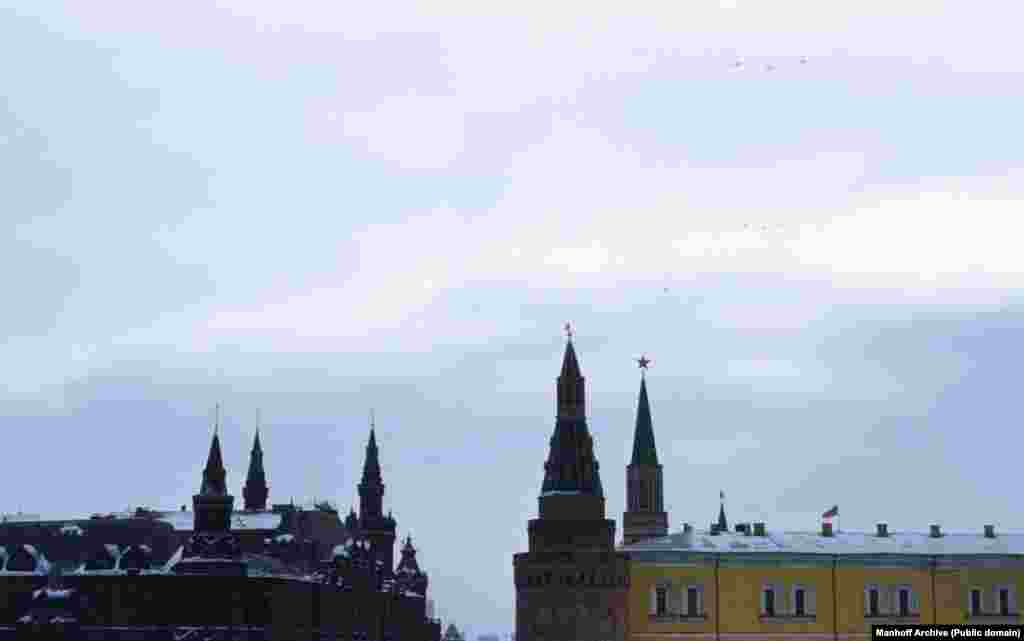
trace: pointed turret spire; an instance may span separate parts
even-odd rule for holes
[[[261,445],[259,427],[257,426],[250,458],[250,462],[246,481],[243,489],[244,509],[252,511],[265,510],[268,496],[268,487],[266,481],[263,460],[263,453]]]
[[[212,438],[207,461],[203,474],[199,493],[193,496],[194,522],[194,532],[225,532],[229,530],[233,499],[227,492],[226,479],[226,471],[224,467],[218,431],[215,422],[215,431]],[[219,423],[219,410],[217,421]]]
[[[585,381],[582,375],[572,340],[572,331],[566,323],[568,336],[560,374],[557,380],[557,395],[558,417],[573,418],[585,418]]]
[[[638,402],[631,464],[658,465],[657,455],[650,408],[649,404],[645,378],[642,378]]]
[[[724,532],[728,531],[728,525],[725,514],[724,509],[724,491],[720,491],[720,510],[717,522],[717,527],[720,532]]]
[[[366,449],[362,479],[362,483],[381,482],[381,477],[378,449],[375,437],[375,430],[371,427],[369,439]]]
[[[647,539],[665,537],[668,531],[668,516],[664,510],[663,493],[663,469],[658,462],[645,375],[650,360],[643,356],[637,360],[642,373],[636,418],[632,458],[626,469],[627,487],[627,510],[624,514],[623,541],[628,544]]]
[[[205,469],[204,468],[203,477],[199,494],[206,495],[222,496],[227,495],[226,480],[226,472],[223,465],[219,436],[215,430],[212,440]]]
[[[603,518],[603,489],[600,478],[598,463],[594,455],[592,438],[587,427],[585,412],[585,392],[584,381],[572,341],[570,328],[567,323],[568,338],[563,358],[561,372],[557,380],[558,412],[555,429],[550,441],[550,451],[545,467],[545,478],[541,489],[542,497],[542,517],[544,512],[543,497],[552,493],[578,493],[600,499],[599,516],[595,513],[595,518]]]
[[[360,498],[360,520],[363,524],[370,520],[383,518],[383,502],[384,486],[382,478],[372,412],[371,415],[371,429],[367,445],[361,482],[357,485]]]

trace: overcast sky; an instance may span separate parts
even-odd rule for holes
[[[36,1],[0,8],[0,284],[0,402],[2,511],[72,516],[142,505],[173,510],[197,491],[210,437],[213,404],[223,403],[222,445],[238,505],[258,411],[272,501],[332,498],[348,511],[360,473],[371,407],[376,411],[383,475],[401,536],[412,533],[441,615],[476,633],[512,631],[514,607],[512,554],[525,550],[553,422],[565,320],[574,322],[609,515],[620,523],[639,378],[634,357],[650,355],[649,390],[671,524],[711,522],[724,489],[730,520],[765,520],[770,529],[815,529],[821,511],[838,502],[842,529],[870,529],[881,519],[895,529],[1024,528],[1019,502],[1019,381],[1024,269],[1024,49],[1021,2],[741,0],[662,3],[516,3],[491,11],[477,3],[398,4],[251,0],[161,3]]]

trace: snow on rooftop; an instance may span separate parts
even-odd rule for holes
[[[69,588],[62,589],[40,588],[33,592],[33,598],[37,599],[44,595],[46,598],[55,599],[65,599],[70,597],[73,592],[73,590]]]
[[[562,495],[578,495],[582,493],[578,490],[549,490],[541,493],[541,497],[549,496]]]
[[[281,521],[281,514],[269,512],[236,512],[231,515],[231,530],[253,530],[260,529],[273,530],[279,528]],[[158,520],[171,524],[176,531],[192,531],[194,526],[194,513],[190,511],[170,511],[160,513]]]
[[[982,532],[970,533],[944,533],[942,537],[933,538],[928,533],[892,532],[886,537],[878,537],[875,533],[855,532],[837,532],[831,537],[822,536],[819,532],[766,532],[766,536],[750,536],[732,531],[712,536],[706,531],[689,533],[678,532],[665,537],[622,546],[623,551],[684,551],[734,553],[852,554],[899,554],[944,555],[993,554],[1024,555],[1024,533],[997,533],[996,538],[985,538]]]

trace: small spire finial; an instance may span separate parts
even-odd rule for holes
[[[571,340],[573,336],[573,332],[571,323],[567,321],[564,325],[564,330],[566,333],[569,340]]]
[[[375,415],[374,410],[372,407],[370,410],[370,423],[371,429],[374,429],[375,425]]]
[[[220,409],[220,404],[219,402],[215,404],[215,421],[214,419],[215,427],[215,435],[219,432]]]
[[[644,376],[647,369],[652,360],[648,359],[643,354],[639,359],[635,359],[641,371],[642,376]]]

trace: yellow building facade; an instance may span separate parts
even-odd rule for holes
[[[1019,623],[1017,597],[1024,585],[1024,535],[989,532],[944,535],[935,527],[931,533],[887,533],[881,526],[877,533],[778,533],[759,529],[759,533],[686,531],[621,547],[629,555],[628,638],[638,641],[693,639],[744,641],[788,639],[869,639],[872,624],[920,623],[924,624]]]

